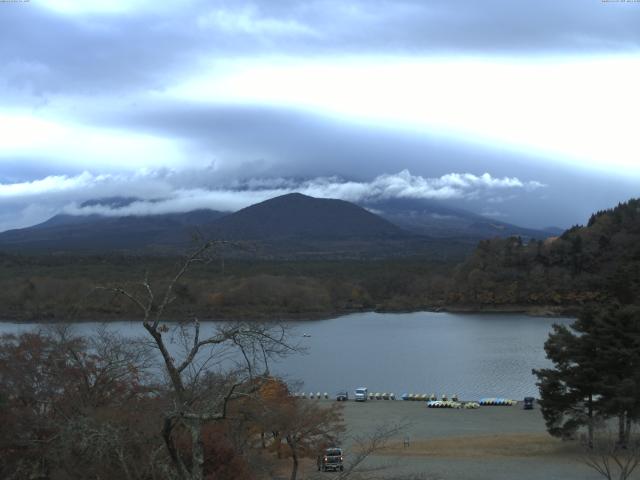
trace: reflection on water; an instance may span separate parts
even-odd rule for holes
[[[352,390],[358,386],[366,386],[372,391],[401,393],[457,394],[464,399],[475,399],[487,396],[499,396],[517,398],[538,394],[531,369],[548,366],[542,347],[553,323],[569,323],[571,319],[546,319],[513,314],[460,314],[419,312],[406,314],[359,313],[328,320],[290,323],[299,342],[307,348],[307,354],[288,357],[275,364],[272,370],[292,381],[299,380],[304,382],[303,390],[335,393],[342,389]],[[127,337],[145,334],[139,322],[116,322],[108,325]],[[40,327],[33,324],[0,323],[0,333],[15,333]],[[100,324],[86,323],[75,327],[79,334],[90,333]],[[213,329],[214,324],[207,324],[202,330]]]

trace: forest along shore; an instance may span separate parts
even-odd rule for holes
[[[640,200],[631,200],[610,210],[594,213],[586,226],[577,226],[544,241],[516,237],[482,240],[466,254],[447,259],[433,251],[430,255],[394,258],[277,260],[261,259],[229,259],[227,263],[212,262],[190,271],[174,288],[176,299],[169,313],[176,318],[188,314],[214,320],[247,319],[313,319],[363,311],[400,312],[427,310],[461,312],[506,312],[539,315],[574,315],[586,306],[611,303],[632,304],[640,297],[640,245],[639,239]],[[175,273],[181,258],[116,254],[74,255],[27,255],[0,253],[0,318],[11,320],[66,321],[135,318],[137,308],[126,299],[94,290],[97,285],[139,286],[147,273],[152,287],[161,289]]]

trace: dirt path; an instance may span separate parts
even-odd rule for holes
[[[419,456],[458,459],[465,458],[471,458],[494,459],[506,457],[521,457],[526,458],[554,456],[579,460],[580,452],[576,445],[567,443],[553,438],[546,434],[523,434],[504,434],[450,437],[428,440],[416,440],[405,446],[404,442],[394,441],[380,453],[384,455],[399,456]]]

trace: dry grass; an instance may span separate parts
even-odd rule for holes
[[[563,442],[546,434],[501,434],[499,435],[485,435],[452,437],[437,439],[412,441],[406,448],[402,442],[395,442],[382,451],[382,455],[403,456],[420,456],[446,458],[477,458],[518,457],[549,456],[576,457],[581,449],[575,443]]]

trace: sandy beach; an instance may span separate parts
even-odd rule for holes
[[[374,400],[362,403],[344,402],[344,413],[348,431],[344,443],[347,462],[352,441],[349,437],[370,434],[378,426],[385,423],[404,425],[402,432],[390,441],[385,449],[367,460],[367,467],[385,466],[387,468],[369,477],[384,476],[388,478],[417,473],[428,475],[430,479],[481,480],[595,480],[601,477],[583,464],[579,445],[554,439],[548,435],[539,409],[524,411],[521,404],[509,407],[482,407],[476,410],[429,409],[424,402]],[[331,473],[318,474],[310,464],[304,471],[303,478],[330,478]]]

